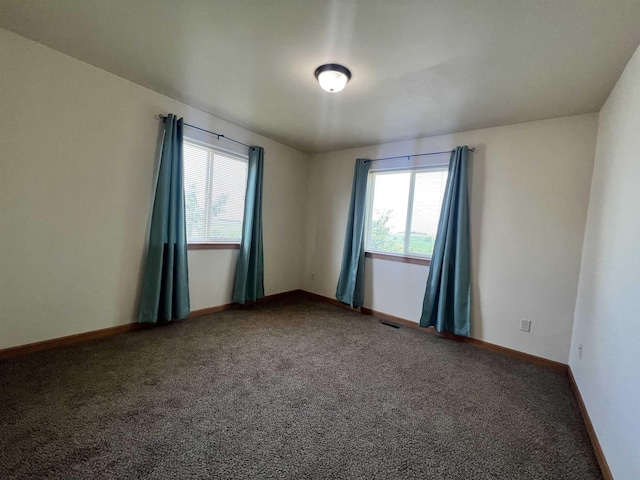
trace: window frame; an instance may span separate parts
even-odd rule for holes
[[[242,237],[239,240],[227,238],[222,238],[219,240],[213,240],[209,239],[201,241],[196,241],[190,240],[187,236],[187,250],[233,250],[240,249]],[[184,144],[190,144],[213,151],[225,156],[235,158],[247,164],[247,175],[248,173],[248,154],[243,154],[235,151],[222,148],[190,136],[183,135],[183,163],[184,161]],[[205,210],[210,201],[210,191],[213,174],[212,162],[209,162],[208,166],[206,187],[205,194]],[[243,206],[243,225],[244,223],[244,204]],[[245,204],[246,202],[246,185],[245,187]],[[184,182],[184,172],[183,174],[183,184]]]
[[[416,173],[427,171],[448,171],[449,166],[449,162],[435,164],[388,167],[381,167],[370,170],[368,174],[366,197],[365,226],[365,257],[374,259],[378,259],[429,266],[431,262],[432,255],[429,255],[409,252],[409,246],[411,234],[410,230],[412,221],[415,192],[415,181]],[[386,173],[410,173],[409,190],[407,202],[407,210],[405,222],[405,235],[402,253],[391,252],[375,250],[369,248],[371,233],[373,210],[373,205],[375,193],[375,185],[374,176]]]

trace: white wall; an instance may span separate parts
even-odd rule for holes
[[[0,349],[136,321],[159,138],[162,125],[153,115],[170,112],[184,117],[188,122],[265,148],[264,207],[265,289],[267,295],[301,287],[306,184],[308,176],[308,156],[249,131],[144,88],[0,28],[0,270]],[[230,302],[236,251],[190,251],[189,258],[193,310]]]
[[[569,363],[613,475],[617,479],[640,478],[640,331],[640,47],[632,58],[600,113],[595,164],[590,199],[575,314],[575,322]],[[580,344],[583,348],[582,360],[578,354]]]
[[[473,286],[472,336],[485,341],[564,363],[568,361],[582,245],[595,147],[597,114],[587,114],[421,139],[313,155],[310,176],[304,289],[329,297],[334,296],[340,266],[355,157],[375,158],[414,153],[445,150],[464,144],[478,148],[472,157],[471,213]],[[366,259],[365,307],[414,321],[419,320],[428,267],[387,261]],[[532,319],[531,333],[519,332],[520,318]]]

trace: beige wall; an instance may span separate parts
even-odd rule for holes
[[[618,479],[639,478],[640,468],[640,288],[640,47],[632,58],[600,113],[595,162],[577,298],[570,364],[601,445],[614,477]],[[583,348],[582,358],[578,355],[581,344]]]
[[[375,158],[414,153],[445,150],[464,144],[478,148],[472,157],[471,213],[473,286],[473,312],[472,337],[564,363],[568,360],[582,244],[595,147],[597,114],[587,114],[408,141],[313,155],[310,176],[304,289],[330,297],[334,296],[340,266],[355,157]],[[389,314],[418,321],[429,267],[378,260],[366,260],[365,306]],[[521,317],[533,321],[530,334],[518,331]]]
[[[265,286],[267,295],[299,288],[301,282],[306,184],[308,176],[308,157],[304,154],[62,54],[0,28],[0,250],[0,349],[136,321],[144,254],[156,165],[156,152],[161,126],[154,114],[171,112],[185,117],[188,122],[265,148],[264,208]],[[236,251],[200,251],[189,253],[192,309],[230,303]]]

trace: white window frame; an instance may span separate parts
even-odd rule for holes
[[[183,144],[190,144],[207,149],[213,152],[240,160],[247,164],[247,175],[248,173],[248,155],[225,149],[200,140],[192,137],[185,136],[183,138]],[[231,245],[239,247],[241,243],[241,239],[218,237],[214,239],[193,240],[188,238],[187,243],[192,246],[220,245]],[[206,186],[205,187],[205,212],[209,211],[211,204],[211,187],[213,180],[213,161],[209,156]],[[205,232],[210,232],[209,227],[210,217],[205,214]],[[246,201],[246,187],[245,189],[245,203]]]
[[[400,167],[378,168],[369,170],[367,184],[365,222],[365,253],[408,258],[415,258],[423,260],[430,260],[432,255],[409,252],[409,247],[411,236],[411,228],[413,213],[413,207],[415,192],[415,179],[416,173],[427,171],[447,171],[449,167],[448,163],[446,164],[440,164]],[[410,173],[409,193],[408,198],[407,214],[405,224],[405,235],[402,253],[374,250],[369,248],[371,233],[371,222],[373,214],[373,205],[375,190],[375,185],[374,176],[387,173]]]

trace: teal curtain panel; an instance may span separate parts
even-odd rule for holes
[[[263,236],[262,227],[262,199],[263,185],[264,151],[263,147],[249,147],[247,184],[241,245],[236,270],[232,302],[243,304],[248,301],[254,301],[264,296]]]
[[[148,255],[143,280],[143,286],[139,322],[144,323],[153,323],[185,318],[190,313],[184,190],[183,173],[183,119],[178,119],[170,113],[166,119],[150,227]]]
[[[363,159],[356,159],[351,197],[340,273],[336,293],[336,299],[353,307],[359,307],[363,305],[364,295],[364,264],[365,260],[364,241],[364,232],[368,175],[371,163]]]
[[[420,326],[425,327],[434,326],[439,333],[444,331],[463,336],[470,336],[470,242],[468,184],[468,163],[469,151],[467,146],[456,147],[451,155],[448,177],[424,298]]]

